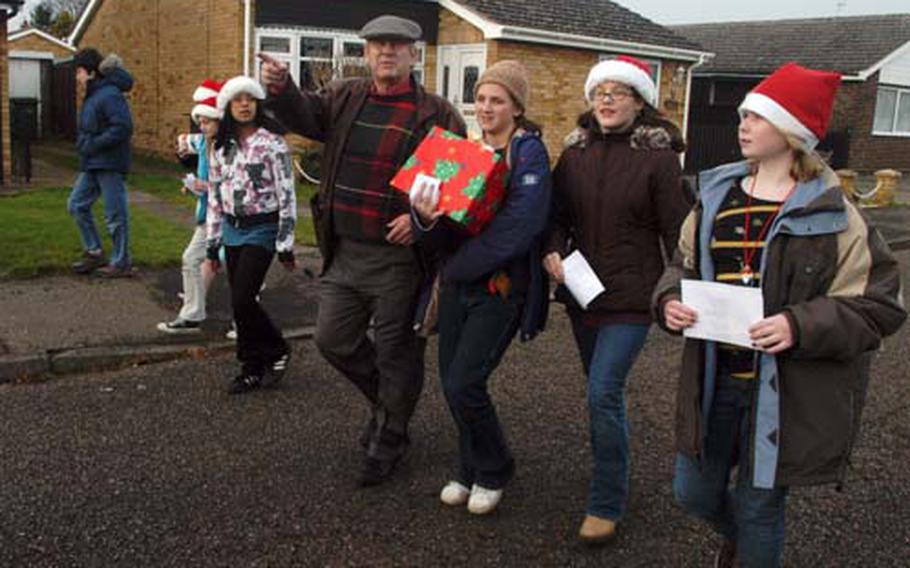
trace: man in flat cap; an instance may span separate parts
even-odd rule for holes
[[[363,486],[376,485],[388,479],[409,446],[408,426],[424,383],[423,357],[425,342],[415,334],[415,311],[429,274],[426,260],[412,238],[408,196],[390,187],[389,182],[433,126],[439,126],[463,135],[466,127],[455,109],[443,98],[430,94],[412,78],[411,70],[419,55],[415,45],[422,33],[417,22],[386,14],[368,22],[361,30],[371,77],[334,81],[318,92],[298,89],[292,82],[286,65],[262,54],[262,80],[270,93],[266,105],[289,130],[324,143],[320,188],[312,203],[318,242],[324,261],[320,282],[320,301],[315,342],[323,356],[358,388],[370,403],[371,416],[361,440],[366,452],[361,480]],[[366,333],[373,322],[372,338]]]

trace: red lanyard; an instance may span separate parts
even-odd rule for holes
[[[743,256],[741,277],[744,284],[749,285],[753,278],[752,261],[760,246],[750,247],[751,215],[751,209],[757,177],[753,176],[752,182],[748,193],[746,206],[743,248]],[[764,239],[767,233],[783,206],[795,190],[797,184],[794,182],[777,209],[765,220],[756,239],[756,243],[761,243]]]

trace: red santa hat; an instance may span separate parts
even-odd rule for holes
[[[596,87],[607,81],[613,81],[622,83],[632,87],[652,108],[657,106],[657,89],[653,79],[650,66],[645,62],[630,56],[621,55],[613,59],[601,61],[590,70],[585,85],[585,97],[589,102],[593,102],[593,94]]]
[[[216,120],[222,119],[223,115],[223,111],[219,110],[217,106],[217,98],[223,86],[223,82],[207,79],[194,91],[193,99],[196,104],[191,112],[191,116],[194,122],[198,123],[200,117],[205,117]]]
[[[831,117],[835,100],[835,96],[841,81],[841,75],[837,73],[814,70],[803,67],[795,63],[787,63],[764,80],[748,94],[739,108],[740,115],[749,111],[761,116],[782,131],[794,135],[802,141],[806,149],[812,150],[826,134]]]
[[[248,94],[254,98],[260,100],[266,99],[266,94],[259,82],[247,76],[242,75],[233,78],[226,82],[219,93],[217,99],[217,105],[220,110],[224,111],[230,102],[238,95],[242,93]]]

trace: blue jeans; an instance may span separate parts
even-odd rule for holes
[[[618,521],[624,516],[629,493],[629,429],[626,417],[625,390],[626,379],[646,340],[650,325],[646,324],[612,324],[599,327],[590,327],[573,317],[573,328],[578,346],[588,375],[588,401],[590,417],[590,432],[594,461],[593,477],[590,486],[587,513],[596,517]]]
[[[721,371],[718,375],[717,384],[702,460],[683,455],[677,456],[673,486],[676,499],[687,513],[705,520],[719,535],[736,542],[738,565],[744,568],[760,567],[771,568],[779,566],[784,542],[785,525],[784,516],[787,492],[785,488],[757,489],[752,486],[749,470],[749,449],[751,401],[754,382],[730,378],[729,373]],[[738,468],[735,486],[730,488],[731,471]]]
[[[127,197],[124,175],[118,172],[100,170],[96,171],[81,172],[71,193],[68,202],[68,211],[74,217],[84,249],[88,251],[102,251],[102,243],[92,215],[92,207],[99,197],[103,197],[105,222],[113,243],[110,264],[122,268],[130,267]]]

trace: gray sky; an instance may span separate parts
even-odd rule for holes
[[[744,20],[816,17],[825,17],[839,15],[852,15],[898,13],[910,13],[910,0],[801,0],[764,0],[747,2],[724,0],[618,0],[619,3],[658,23],[665,24]],[[29,12],[32,5],[36,4],[39,0],[27,0],[24,12]],[[10,24],[10,29],[17,29],[20,16]]]

